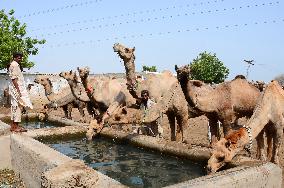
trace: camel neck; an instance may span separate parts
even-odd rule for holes
[[[181,78],[180,77],[179,82],[180,84],[184,94],[185,94],[186,97],[187,91],[187,84],[189,80],[189,78],[185,76]]]
[[[52,89],[53,91],[52,85],[45,85],[44,87],[46,96],[47,95],[51,95],[52,93]]]

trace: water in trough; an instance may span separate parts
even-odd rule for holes
[[[59,141],[60,140],[47,141],[46,144],[58,151],[74,159],[79,159],[83,161],[94,169],[130,187],[144,188],[145,187],[163,187],[199,177],[205,175],[204,167],[200,164],[170,156],[164,155],[153,151],[149,151],[141,148],[137,148],[128,144],[118,143],[118,141],[101,138],[97,138],[91,142],[89,142],[83,138],[78,138],[78,139]]]

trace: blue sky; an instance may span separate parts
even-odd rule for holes
[[[72,0],[51,0],[47,1],[29,0],[0,0],[0,9],[15,10],[15,17],[27,25],[27,36],[48,40],[46,44],[41,47],[38,55],[29,58],[36,62],[36,66],[29,71],[34,72],[57,73],[88,65],[93,73],[124,72],[124,68],[118,57],[113,51],[112,47],[114,43],[118,42],[130,47],[136,46],[136,70],[141,70],[143,65],[151,66],[156,65],[159,71],[167,69],[174,72],[174,65],[184,65],[190,63],[201,52],[205,51],[216,54],[219,59],[231,70],[228,79],[232,79],[235,75],[240,74],[246,75],[247,67],[243,59],[254,59],[256,65],[249,67],[249,79],[269,81],[278,75],[284,73],[284,53],[283,49],[284,39],[284,3],[279,0],[264,0],[250,1],[240,0],[236,1],[230,0],[157,0],[153,1],[147,0],[140,1],[126,0],[117,1],[111,0],[90,0],[86,1]]]

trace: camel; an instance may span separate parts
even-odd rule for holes
[[[71,89],[63,90],[59,94],[53,93],[53,87],[51,81],[48,77],[44,76],[39,76],[35,78],[34,82],[38,84],[40,84],[44,87],[46,96],[47,98],[50,102],[51,103],[46,106],[49,108],[53,108],[62,107],[66,118],[71,119],[72,119],[71,112],[72,114],[72,108],[78,108],[79,111],[83,119],[85,116],[84,109],[86,105],[85,104],[85,103],[75,99],[73,95],[70,90]],[[81,120],[79,121],[84,121],[82,120]]]
[[[281,138],[283,134],[284,122],[284,92],[281,87],[277,81],[273,81],[268,84],[266,88],[260,97],[256,107],[252,116],[245,126],[221,139],[214,147],[211,157],[208,161],[208,165],[207,168],[210,173],[214,173],[228,162],[230,162],[236,154],[246,146],[248,149],[251,148],[252,140],[258,136],[262,133],[264,129],[269,130],[269,134],[267,134],[268,143],[273,141],[273,148],[268,148],[268,155],[271,155],[270,161],[276,164],[279,164],[279,148],[281,144]],[[257,143],[262,145],[258,147],[264,148],[264,143],[262,141]],[[263,139],[263,136],[259,137]],[[272,144],[268,144],[269,147]],[[269,151],[273,152],[270,154]]]
[[[236,120],[242,117],[250,117],[257,103],[257,100],[260,95],[260,91],[241,76],[236,76],[236,78],[231,81],[225,82],[217,85],[213,87],[201,81],[197,80],[190,80],[190,68],[188,64],[186,66],[179,68],[176,65],[175,68],[177,73],[177,77],[181,85],[184,94],[189,106],[190,113],[194,118],[193,114],[198,115],[202,114],[206,115],[209,121],[210,130],[212,135],[211,142],[211,147],[215,144],[219,138],[217,134],[217,122],[218,120],[222,123],[223,127],[224,135],[227,135],[231,129],[231,125],[232,123],[236,124]]]
[[[4,89],[3,92],[3,100],[4,98],[3,103],[5,107],[9,107],[11,104],[10,105],[11,101],[11,100],[9,92],[9,88],[8,87]]]
[[[143,118],[142,122],[146,122],[148,123],[156,121],[162,114],[166,114],[169,120],[171,132],[171,139],[181,141],[190,142],[184,138],[188,124],[189,126],[188,113],[188,107],[181,88],[175,76],[168,71],[164,71],[163,73],[159,74],[151,74],[147,76],[146,80],[140,80],[136,79],[135,68],[135,56],[134,54],[135,48],[128,48],[123,46],[122,44],[117,43],[113,45],[113,49],[123,61],[125,66],[126,76],[127,83],[126,84],[130,94],[136,99],[138,104],[140,100],[140,94],[142,90],[148,90],[150,94],[150,98],[156,101],[158,103],[150,108]],[[175,122],[177,119],[177,129],[175,123]]]
[[[71,91],[75,98],[78,100],[86,103],[86,107],[89,114],[92,118],[96,119],[99,117],[100,113],[97,106],[91,101],[90,101],[89,97],[88,97],[84,87],[78,78],[76,74],[76,72],[71,70],[72,71],[66,72],[62,71],[59,75],[61,77],[67,80],[68,83],[71,89]]]
[[[265,87],[266,87],[266,83],[262,81],[254,81],[256,82],[252,81],[252,84],[260,90],[261,92],[264,91]]]
[[[132,106],[135,102],[134,98],[130,94],[127,90],[125,84],[120,83],[117,79],[113,79],[107,78],[99,80],[93,79],[88,78],[90,69],[88,67],[80,68],[78,66],[78,71],[83,85],[91,102],[96,105],[101,114],[101,119],[92,120],[89,127],[86,135],[88,140],[91,140],[94,135],[95,137],[95,130],[97,135],[102,129],[106,119],[118,112],[118,109],[124,106]]]

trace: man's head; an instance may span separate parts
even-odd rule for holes
[[[17,62],[18,63],[20,63],[22,61],[23,55],[21,52],[14,52],[13,55],[13,60]]]
[[[142,101],[146,102],[149,98],[149,91],[147,90],[143,90],[142,89],[141,94]]]

